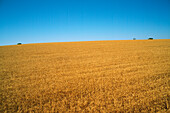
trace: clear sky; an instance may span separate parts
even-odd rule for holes
[[[4,45],[15,44],[19,42],[26,43],[56,42],[72,41],[105,40],[126,40],[134,38],[139,39],[147,39],[148,37],[152,37],[156,39],[170,39],[170,0],[0,0],[0,45]]]

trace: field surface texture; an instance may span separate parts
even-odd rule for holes
[[[8,46],[1,46],[0,49],[0,112],[60,112],[79,112],[84,113],[91,112],[95,113],[102,112],[146,112],[169,112],[170,102],[170,90],[169,86],[170,82],[170,40],[134,40],[128,41],[103,41],[71,42],[53,43],[31,44]]]

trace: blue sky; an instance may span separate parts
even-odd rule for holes
[[[0,45],[6,45],[15,44],[19,42],[26,43],[56,42],[73,41],[106,40],[130,40],[135,37],[137,39],[147,39],[148,37],[152,37],[156,39],[170,39],[170,0],[0,0]]]

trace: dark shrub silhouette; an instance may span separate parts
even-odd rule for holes
[[[153,40],[153,38],[148,38],[148,40]]]
[[[136,40],[136,38],[133,38],[133,40]]]
[[[22,45],[22,43],[17,43],[17,45]]]

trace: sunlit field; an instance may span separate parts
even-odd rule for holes
[[[170,40],[123,40],[121,41],[101,41],[73,42],[30,44],[7,46],[1,46],[0,49],[0,112],[69,112],[79,112],[84,113],[91,112],[95,113],[104,112],[108,113],[113,112],[169,112],[170,102]]]

